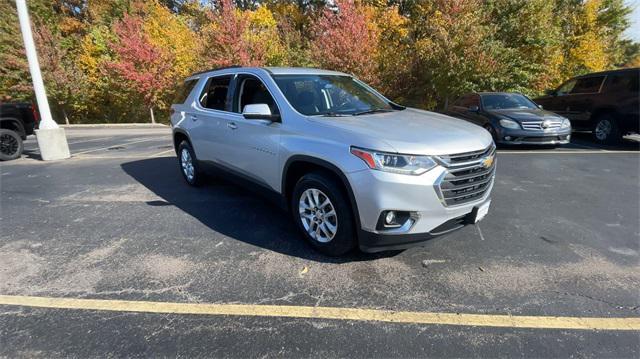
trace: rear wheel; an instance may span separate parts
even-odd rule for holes
[[[605,114],[598,117],[593,131],[594,137],[597,142],[604,144],[613,144],[617,143],[621,141],[622,137],[619,127],[612,115]]]
[[[349,204],[338,182],[331,177],[323,173],[314,172],[304,175],[297,183],[293,191],[291,207],[294,220],[305,237],[316,250],[330,256],[340,256],[352,250],[356,244],[353,215]]]
[[[193,149],[188,141],[182,141],[178,148],[178,160],[183,177],[188,184],[192,186],[199,186],[202,182],[202,175],[197,162]]]
[[[11,160],[15,159],[20,157],[23,151],[23,144],[22,139],[19,134],[14,131],[5,129],[0,129],[0,160],[4,161]]]

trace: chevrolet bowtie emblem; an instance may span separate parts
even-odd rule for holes
[[[493,156],[489,156],[483,159],[482,163],[483,167],[488,168],[489,168],[493,165],[494,161],[494,156],[492,155]]]

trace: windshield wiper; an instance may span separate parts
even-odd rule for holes
[[[347,115],[342,113],[332,112],[329,112],[321,114],[321,116],[326,117],[344,117],[349,115]]]
[[[353,116],[376,113],[383,112],[393,112],[393,110],[391,109],[377,108],[373,108],[371,109],[354,113],[353,112]]]

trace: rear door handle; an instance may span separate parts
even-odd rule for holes
[[[198,119],[196,115],[191,115],[190,117],[192,121],[197,121]]]
[[[227,127],[233,130],[237,129],[237,127],[236,123],[232,122],[231,122],[227,124]]]

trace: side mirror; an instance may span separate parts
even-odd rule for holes
[[[272,114],[269,105],[262,103],[258,104],[249,104],[244,107],[242,113],[245,119],[256,120],[280,121],[280,116]]]
[[[473,112],[477,112],[479,111],[479,107],[474,105],[475,106],[470,106],[468,109],[468,111]]]
[[[536,106],[540,109],[543,109],[543,105],[539,104]]]
[[[555,96],[557,95],[556,91],[552,89],[547,89],[549,90],[545,90],[545,94],[551,96]]]

